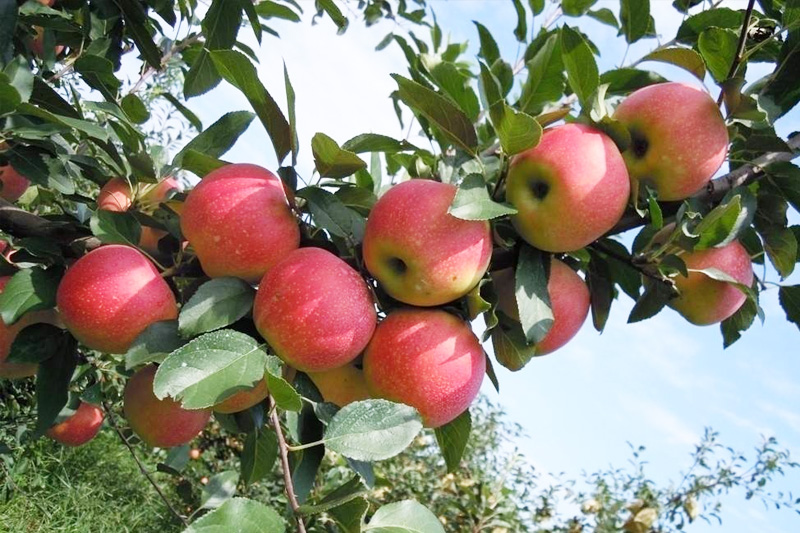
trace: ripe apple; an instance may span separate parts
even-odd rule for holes
[[[448,209],[457,191],[455,186],[430,180],[414,179],[391,187],[375,204],[367,221],[363,244],[363,255],[367,269],[380,283],[389,295],[402,302],[419,306],[434,306],[446,303],[465,295],[478,283],[488,267],[492,250],[490,227],[488,221],[466,221],[450,215]]]
[[[111,179],[104,184],[99,193],[97,199],[97,209],[114,212],[125,212],[132,206],[134,194],[128,181],[122,178],[117,177]]]
[[[632,139],[630,147],[623,153],[631,178],[656,189],[660,200],[668,201],[683,200],[702,189],[726,159],[729,139],[725,122],[715,102],[705,90],[683,83],[669,82],[648,86],[637,90],[622,101],[612,115],[629,129]]]
[[[342,407],[355,401],[365,400],[370,398],[363,370],[358,368],[351,363],[331,370],[320,372],[307,372],[308,376],[314,383],[325,401]]]
[[[268,395],[266,379],[262,379],[253,387],[239,391],[217,404],[212,408],[216,413],[230,414],[245,410],[263,401]]]
[[[46,435],[56,441],[64,445],[72,447],[80,446],[92,440],[98,433],[104,421],[104,413],[98,406],[85,402],[81,402],[75,413],[64,421],[54,425],[46,431]]]
[[[675,279],[675,284],[681,295],[669,301],[669,305],[690,322],[696,325],[708,325],[720,322],[734,314],[746,301],[746,295],[734,285],[714,279],[700,272],[689,272],[688,278],[679,274]],[[684,253],[679,256],[690,270],[700,270],[712,268],[722,271],[742,284],[750,287],[753,281],[752,261],[747,251],[737,240],[722,247]]]
[[[211,172],[192,190],[188,193],[181,218],[182,232],[194,249],[206,274],[211,277],[232,276],[241,278],[252,283],[258,282],[268,270],[299,246],[300,236],[299,228],[289,206],[281,180],[268,170],[253,164],[230,164]]]
[[[582,124],[566,124],[545,130],[538,145],[515,156],[510,163],[506,185],[506,198],[519,212],[510,218],[521,237],[536,248],[552,252],[565,252],[579,249],[593,242],[612,228],[620,219],[627,204],[630,192],[630,182],[621,154],[611,139],[600,131]]]
[[[127,383],[124,391],[123,406],[124,414],[131,428],[142,441],[151,446],[164,448],[181,445],[189,442],[201,432],[210,419],[212,409],[192,410],[183,409],[179,403],[169,398],[160,401],[153,392],[153,382],[157,366],[151,364],[137,371]]]
[[[78,340],[90,348],[107,353],[125,353],[137,336],[152,323],[177,318],[177,307],[173,293],[150,261],[140,252],[132,247],[120,245],[105,245],[82,257],[68,269],[57,290],[57,305],[66,326]]]
[[[0,197],[10,202],[14,202],[20,198],[30,185],[29,180],[18,173],[9,163],[0,167],[0,184],[2,184],[0,191]]]
[[[469,407],[479,390],[485,371],[485,356],[480,343],[467,324],[457,317],[442,310],[405,308],[393,311],[378,325],[364,355],[364,374],[371,396],[411,405],[419,411],[426,427],[436,428],[451,421]]]
[[[587,286],[577,273],[563,262],[553,258],[551,262],[550,276],[548,282],[548,288],[553,316],[553,323],[549,331],[539,343],[528,347],[523,350],[525,356],[539,356],[548,354],[562,347],[578,333],[588,314],[590,306],[590,295]],[[505,269],[500,271],[491,273],[498,299],[498,309],[514,320],[520,321],[515,292],[515,277],[513,269]]]
[[[265,275],[260,284],[254,303],[253,317],[256,327],[281,359],[301,371],[319,372],[334,369],[352,361],[367,345],[375,329],[376,313],[372,296],[365,281],[356,271],[335,255],[320,248],[301,248],[291,252]]]

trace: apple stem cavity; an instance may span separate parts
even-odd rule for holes
[[[401,258],[397,257],[392,257],[387,260],[387,264],[390,270],[399,275],[405,274],[408,269],[408,265]]]
[[[547,195],[550,189],[549,184],[545,182],[540,180],[535,180],[530,185],[530,189],[534,197],[538,200],[543,200]]]

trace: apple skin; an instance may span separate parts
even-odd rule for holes
[[[265,378],[251,388],[239,391],[216,405],[212,408],[214,412],[225,414],[230,414],[242,411],[251,407],[263,401],[269,394]]]
[[[545,130],[538,145],[515,156],[510,162],[506,185],[506,198],[519,212],[510,219],[521,237],[536,248],[551,252],[566,252],[579,249],[596,240],[611,229],[622,218],[630,193],[630,183],[623,159],[617,147],[609,137],[600,131],[582,124],[566,124]]]
[[[117,177],[111,179],[102,186],[97,198],[97,209],[114,212],[125,212],[130,209],[133,203],[133,193],[129,184],[125,179]]]
[[[64,421],[53,426],[47,430],[46,435],[57,442],[67,446],[74,447],[80,446],[89,442],[97,435],[102,426],[104,419],[104,413],[98,406],[82,401],[75,413]]]
[[[2,189],[0,189],[0,197],[10,202],[14,202],[20,198],[30,185],[29,180],[21,175],[9,164],[0,166],[0,181],[2,184]]]
[[[549,331],[539,343],[522,350],[525,356],[540,356],[548,354],[562,347],[576,335],[585,321],[590,308],[590,294],[587,286],[577,273],[564,263],[554,258],[551,261],[550,277],[548,281],[548,289],[554,321]],[[491,273],[498,299],[498,309],[514,320],[520,321],[515,293],[515,277],[513,269],[505,269],[500,271]]]
[[[690,272],[688,277],[678,275],[675,279],[675,284],[681,295],[669,301],[668,305],[674,309],[693,325],[710,325],[720,322],[733,315],[744,303],[747,297],[743,292],[731,284],[713,279],[700,272]],[[679,256],[686,264],[687,268],[700,270],[710,268],[714,268],[724,272],[744,285],[751,287],[754,278],[751,259],[746,249],[737,240],[721,247],[685,253]]]
[[[325,401],[342,407],[356,401],[369,399],[370,397],[363,371],[352,364],[347,365],[323,372],[311,372],[307,374],[314,383]]]
[[[685,199],[702,189],[724,162],[727,156],[729,139],[725,122],[715,102],[704,90],[684,83],[668,82],[645,87],[634,92],[621,102],[612,116],[630,130],[632,137],[631,146],[623,153],[631,178],[648,185],[657,190],[659,200],[674,201]]]
[[[299,228],[289,206],[281,180],[269,171],[259,166],[250,164],[231,164],[220,168],[208,174],[187,196],[181,217],[181,230],[194,249],[206,274],[211,277],[234,276],[252,283],[258,282],[267,271],[292,251],[298,248],[300,240]]]
[[[140,252],[132,247],[120,245],[105,245],[80,258],[67,271],[58,288],[56,297],[57,305],[67,329],[81,342],[90,348],[103,352],[124,354],[138,335],[152,323],[176,318],[178,313],[174,295],[151,262]]]
[[[393,311],[379,324],[364,354],[364,374],[371,396],[410,405],[419,411],[426,427],[435,428],[450,422],[467,409],[477,395],[485,373],[485,356],[479,340],[461,319],[442,310],[405,308]]]
[[[456,186],[430,180],[414,179],[391,187],[375,204],[367,221],[363,243],[363,256],[367,268],[389,295],[401,302],[424,307],[440,305],[464,296],[475,286],[485,273],[491,259],[492,245],[489,221],[468,221],[459,219],[449,214],[448,209],[457,191]]]
[[[253,319],[259,332],[286,363],[304,372],[319,372],[337,368],[355,359],[369,342],[375,328],[377,317],[372,296],[364,279],[344,261],[326,250],[311,247],[294,250],[268,272],[261,281],[254,302]]]
[[[127,383],[124,391],[123,404],[124,414],[131,428],[142,441],[153,447],[167,448],[187,443],[199,435],[208,422],[212,413],[211,409],[191,410],[182,409],[180,403],[168,398],[160,401],[153,392],[153,383],[157,367],[151,364],[137,371]]]

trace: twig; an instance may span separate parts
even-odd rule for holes
[[[185,38],[182,42],[174,44],[161,59],[160,69],[149,66],[144,70],[135,84],[128,92],[128,94],[134,94],[139,91],[145,82],[154,74],[164,68],[173,55],[187,48],[199,40],[201,34],[197,34]]]
[[[736,52],[732,62],[731,66],[725,79],[728,80],[734,77],[741,62],[745,47],[755,0],[749,0],[746,10],[740,34]],[[717,105],[721,106],[724,99],[725,89],[723,88],[720,92],[717,101]]]
[[[103,401],[102,405],[107,415],[108,421],[130,453],[142,473],[154,488],[162,500],[174,516],[185,526],[189,525],[187,520],[175,509],[166,496],[136,455],[134,450],[116,423],[115,417],[107,402]]]
[[[300,507],[295,494],[288,457],[288,447],[281,427],[279,415],[275,406],[275,402],[270,394],[269,399],[271,413],[270,418],[272,424],[275,430],[278,441],[281,462],[285,485],[285,491],[289,500],[291,507],[297,522],[298,529],[298,533],[307,533],[303,519],[298,511]]]

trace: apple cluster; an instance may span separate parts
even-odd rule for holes
[[[331,251],[303,243],[293,194],[274,173],[253,164],[229,164],[209,173],[180,203],[170,197],[179,184],[170,177],[157,184],[132,186],[120,177],[108,181],[97,198],[97,209],[121,213],[133,208],[148,214],[165,201],[179,214],[185,249],[195,255],[209,278],[234,277],[258,286],[252,311],[254,326],[275,354],[289,366],[308,375],[326,400],[340,406],[372,396],[416,407],[427,427],[438,428],[459,416],[475,399],[486,371],[486,354],[468,322],[447,306],[471,292],[488,273],[494,248],[491,224],[485,220],[464,220],[448,213],[458,188],[435,180],[415,179],[394,185],[376,202],[367,219],[360,256],[349,263]],[[592,126],[572,122],[545,130],[538,145],[512,158],[506,178],[505,198],[517,211],[510,219],[522,241],[550,254],[548,288],[553,324],[541,341],[516,347],[528,357],[555,352],[577,334],[590,310],[590,293],[569,255],[597,240],[616,226],[634,195],[647,186],[662,200],[680,201],[701,190],[725,161],[728,139],[723,118],[707,93],[686,84],[665,83],[639,89],[620,103],[613,117],[629,129],[632,142],[622,153],[609,136]],[[4,362],[16,333],[35,322],[61,323],[88,349],[122,355],[149,325],[178,317],[179,309],[173,290],[145,253],[129,245],[104,245],[82,257],[66,270],[56,295],[57,311],[30,313],[12,326],[0,325],[0,377],[20,378],[36,372],[35,366]],[[134,433],[151,446],[168,447],[188,442],[202,430],[213,412],[236,413],[262,401],[269,395],[265,378],[226,398],[211,409],[187,410],[171,398],[158,399],[152,390],[157,366],[151,363],[133,374],[124,391],[124,413]],[[746,296],[732,284],[713,279],[698,271],[714,267],[748,287],[754,279],[749,255],[736,240],[718,248],[680,253],[688,272],[674,281],[681,294],[669,304],[693,324],[712,324],[733,315]],[[49,436],[71,446],[91,440],[103,421],[101,409],[82,403],[73,416],[51,428]],[[513,268],[491,271],[498,314],[521,328]],[[16,198],[28,185],[9,166],[0,169],[4,198]],[[166,231],[144,227],[138,248],[154,255]],[[375,289],[392,297],[390,306],[376,310]]]

